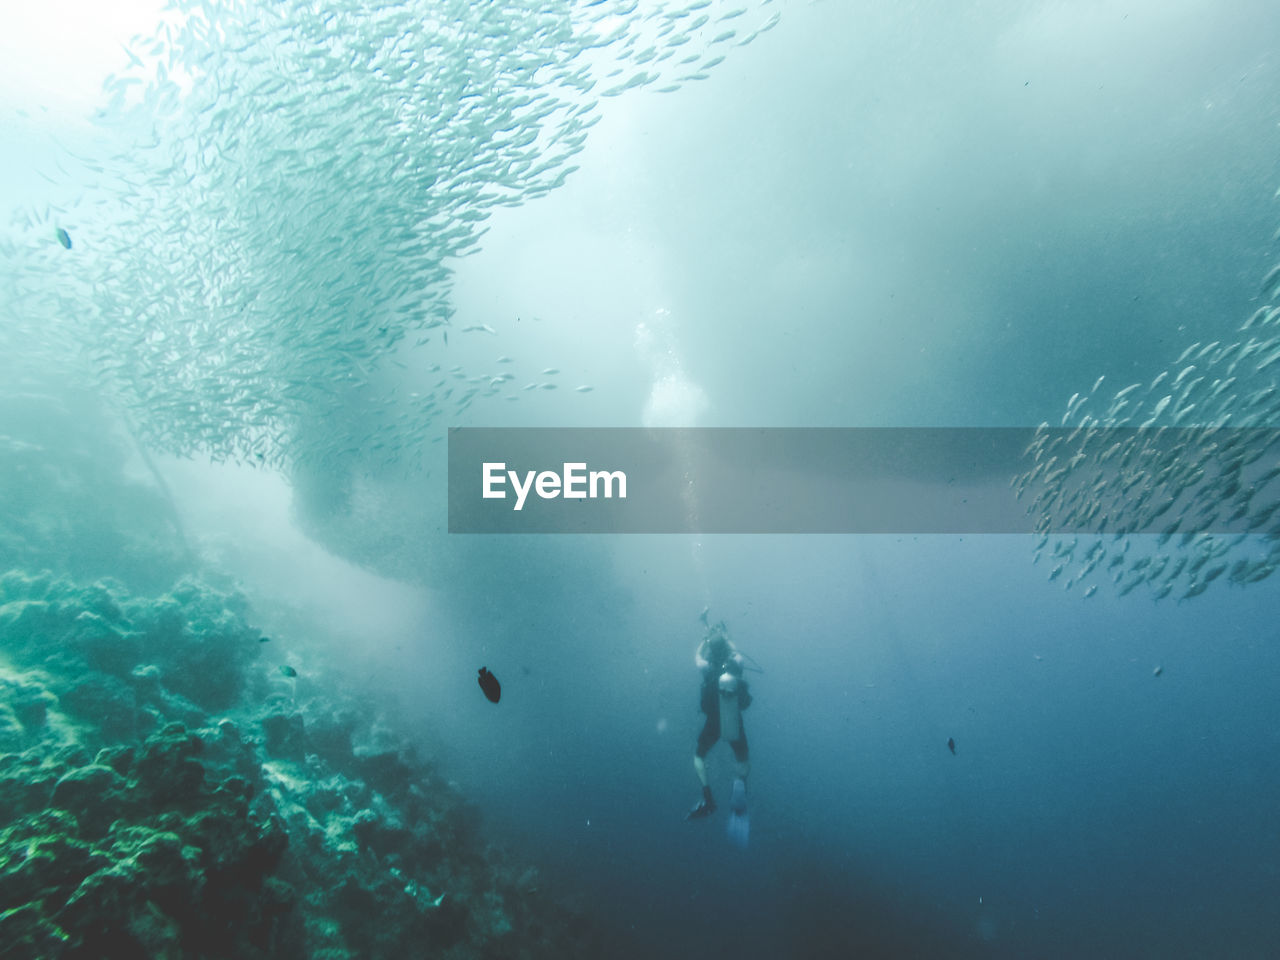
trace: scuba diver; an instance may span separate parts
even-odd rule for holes
[[[696,652],[695,663],[702,674],[700,710],[707,717],[697,740],[694,766],[702,787],[702,798],[686,816],[686,821],[710,817],[717,808],[708,780],[705,757],[718,740],[723,739],[732,747],[736,762],[736,776],[733,782],[729,834],[739,846],[746,846],[749,825],[746,808],[746,781],[749,771],[749,750],[741,713],[753,702],[744,676],[745,658],[729,639],[726,625],[722,621],[708,628]]]

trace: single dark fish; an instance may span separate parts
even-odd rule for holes
[[[479,675],[478,682],[488,700],[494,703],[498,703],[501,695],[501,687],[499,682],[495,676],[484,667],[479,668]]]
[[[259,643],[269,642],[270,637],[265,636],[261,636],[258,640]]]
[[[948,748],[953,755],[957,754],[956,753],[956,746],[954,738],[949,738],[947,742]]]
[[[296,670],[292,667],[288,665],[282,665],[279,669],[284,676],[291,678],[296,678],[298,675]]]
[[[65,229],[58,227],[55,232],[59,243],[66,249],[71,249],[72,245],[71,239],[68,233]]]

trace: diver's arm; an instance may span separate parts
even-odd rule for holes
[[[695,661],[697,668],[705,674],[710,667],[709,661],[705,658],[704,653],[708,647],[707,641],[703,640],[699,645],[695,653]]]

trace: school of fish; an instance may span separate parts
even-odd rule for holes
[[[1216,585],[1243,586],[1265,580],[1280,566],[1280,422],[1280,262],[1266,272],[1252,314],[1231,334],[1207,343],[1193,342],[1153,381],[1129,384],[1108,397],[1100,376],[1090,391],[1071,396],[1059,428],[1042,423],[1025,453],[1032,466],[1011,481],[1019,498],[1026,497],[1036,526],[1035,562],[1048,552],[1049,579],[1093,597],[1101,585],[1113,587],[1121,597],[1142,589],[1154,599],[1190,600]]]
[[[557,389],[553,367],[516,389],[511,357],[497,357],[495,371],[473,372],[446,362],[449,335],[499,335],[490,322],[453,326],[452,263],[477,250],[491,211],[542,197],[566,182],[606,99],[644,88],[667,94],[708,75],[732,47],[746,45],[780,20],[768,0],[747,7],[728,0],[558,0],[405,0],[387,4],[176,0],[154,34],[132,39],[124,69],[108,79],[96,122],[118,148],[106,156],[68,154],[47,204],[17,211],[0,253],[12,267],[0,274],[0,355],[12,390],[37,366],[54,380],[91,385],[110,400],[139,443],[156,450],[300,471],[331,470],[370,474],[417,470],[445,427],[476,401]],[[1257,309],[1231,337],[1188,346],[1166,372],[1106,396],[1099,381],[1069,401],[1060,432],[1044,425],[1027,452],[1031,467],[1013,482],[1038,523],[1037,561],[1048,551],[1051,578],[1092,597],[1102,585],[1189,600],[1216,584],[1245,585],[1267,579],[1280,562],[1280,412],[1280,270],[1279,263],[1264,276]],[[1147,451],[1160,427],[1185,427],[1185,452],[1150,471]]]
[[[176,0],[153,35],[132,38],[124,70],[108,79],[97,123],[118,149],[102,157],[68,152],[49,204],[18,211],[1,254],[15,267],[0,280],[0,352],[72,383],[91,384],[110,400],[138,442],[153,450],[293,470],[326,469],[368,474],[417,469],[446,426],[477,400],[520,397],[511,367],[474,373],[446,361],[449,334],[496,335],[487,321],[453,327],[452,263],[477,250],[491,212],[544,196],[566,182],[606,99],[647,87],[666,94],[707,76],[734,46],[743,46],[779,22],[771,2],[624,0],[402,0],[394,2],[287,0]],[[556,370],[548,367],[524,389],[554,390]]]

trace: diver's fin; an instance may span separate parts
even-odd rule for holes
[[[714,813],[716,809],[716,804],[709,786],[704,786],[702,798],[685,817],[686,821],[697,819],[702,819],[708,817]]]
[[[731,840],[739,847],[744,849],[748,846],[749,832],[749,818],[747,808],[745,782],[740,778],[734,780],[731,803],[731,810],[728,822],[728,832]]]
[[[685,818],[686,821],[705,818],[711,816],[715,811],[715,806],[714,801],[700,800],[690,811]]]

